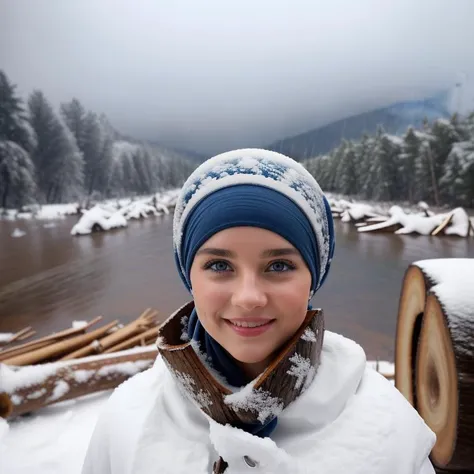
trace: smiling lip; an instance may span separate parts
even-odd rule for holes
[[[229,320],[225,320],[227,325],[235,332],[239,335],[247,337],[253,337],[258,336],[262,334],[271,328],[275,320],[274,319],[270,320],[270,319],[265,320],[259,319],[242,318],[242,319]]]

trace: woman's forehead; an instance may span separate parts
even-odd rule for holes
[[[250,246],[249,250],[269,250],[279,249],[296,250],[292,244],[280,235],[274,232],[261,228],[260,227],[236,227],[228,228],[216,233],[211,237],[202,245],[200,250],[208,248],[223,249],[242,249]]]

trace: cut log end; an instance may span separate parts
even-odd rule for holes
[[[432,459],[437,466],[447,467],[452,459],[456,446],[458,418],[458,405],[459,407],[456,361],[450,334],[440,304],[434,295],[428,295],[423,326],[420,338],[419,355],[417,363],[417,380],[416,387],[418,407],[418,411],[428,425],[437,435],[437,440],[432,452]]]
[[[418,341],[423,315],[426,297],[426,292],[430,285],[429,281],[420,268],[415,265],[411,265],[405,274],[401,294],[398,314],[396,338],[395,359],[395,385],[398,389],[412,405],[416,407],[415,392],[414,388],[415,382],[414,378],[416,357],[418,349]]]
[[[0,392],[0,418],[4,418],[5,419],[9,417],[12,414],[13,410],[13,405],[8,394],[4,392]]]

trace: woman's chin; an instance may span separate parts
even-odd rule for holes
[[[254,353],[248,350],[244,351],[234,351],[230,352],[231,356],[238,362],[242,364],[246,364],[251,365],[261,364],[266,361],[269,357],[272,352],[263,352],[259,351]]]

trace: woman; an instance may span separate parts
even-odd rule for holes
[[[206,161],[189,177],[180,194],[174,217],[174,248],[178,272],[194,299],[174,313],[161,327],[157,343],[160,353],[152,368],[129,379],[113,393],[96,426],[84,464],[83,474],[247,473],[303,473],[426,474],[434,472],[428,457],[434,442],[434,434],[392,384],[367,366],[364,350],[354,342],[324,329],[323,312],[311,309],[309,301],[327,277],[334,251],[334,231],[330,208],[317,182],[300,164],[280,154],[255,148],[224,153]]]

